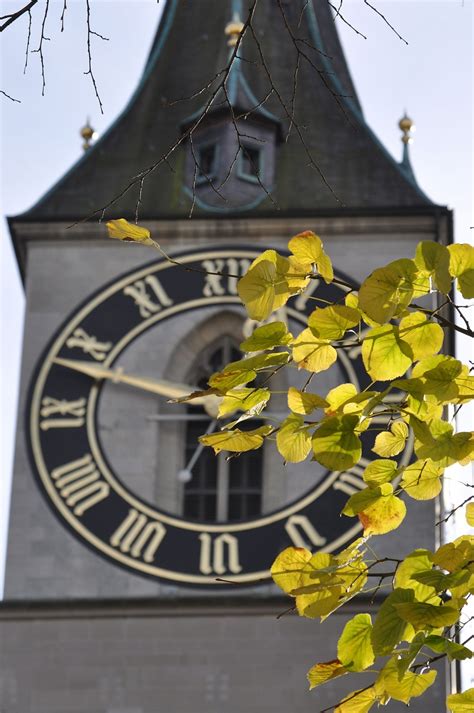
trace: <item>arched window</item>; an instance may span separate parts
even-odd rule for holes
[[[203,522],[234,522],[258,516],[262,508],[262,486],[263,454],[262,449],[245,453],[237,457],[228,458],[228,453],[221,453],[216,457],[210,449],[203,449],[199,446],[198,436],[219,426],[208,416],[202,408],[189,406],[184,445],[186,467],[184,471],[189,479],[185,482],[183,490],[183,516],[188,519],[192,519]],[[225,336],[202,353],[195,367],[193,382],[202,388],[207,388],[207,381],[211,374],[222,369],[229,362],[237,360],[242,356],[231,336]],[[262,424],[252,420],[252,429]]]

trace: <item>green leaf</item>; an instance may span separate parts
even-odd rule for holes
[[[376,459],[370,463],[365,469],[362,475],[365,482],[370,486],[380,485],[384,483],[388,483],[394,479],[397,473],[398,469],[396,461],[384,459]]]
[[[279,321],[275,321],[256,328],[253,332],[250,337],[241,343],[240,349],[245,352],[249,352],[260,351],[273,348],[277,346],[284,346],[290,343],[293,337],[288,331],[286,323]]]
[[[339,660],[336,659],[331,661],[316,664],[307,672],[307,677],[309,684],[309,690],[315,689],[314,688],[342,675],[348,673],[348,670],[343,666]]]
[[[373,380],[387,381],[403,375],[413,363],[413,354],[409,345],[400,338],[398,326],[390,325],[385,325],[370,330],[365,337],[362,344],[362,357],[364,365],[368,373]]]
[[[445,605],[435,605],[423,602],[409,602],[405,603],[398,603],[394,605],[400,617],[405,621],[409,623],[417,630],[422,630],[431,627],[442,627],[451,626],[458,621],[460,614],[459,610],[453,606]]]
[[[407,425],[402,421],[397,421],[392,424],[389,431],[384,431],[378,434],[375,440],[375,444],[372,450],[378,455],[384,457],[396,455],[403,451],[409,431]]]
[[[397,665],[398,662],[396,658],[391,658],[384,667],[380,673],[375,685],[376,690],[383,689],[385,693],[395,700],[408,704],[413,697],[417,697],[421,695],[434,683],[437,673],[433,670],[426,673],[417,674],[407,671],[401,676]]]
[[[127,242],[134,242],[149,246],[158,246],[151,238],[150,231],[147,229],[131,223],[122,217],[121,219],[113,220],[106,223],[109,237],[121,240]]]
[[[451,288],[451,277],[449,271],[450,255],[448,250],[444,245],[431,241],[421,241],[416,248],[415,263],[419,269],[433,276],[437,287],[443,294],[448,294]]]
[[[269,389],[265,388],[243,388],[241,389],[233,389],[227,392],[222,401],[219,407],[218,417],[221,418],[237,410],[246,411],[251,411],[253,416],[260,412],[267,403],[271,395]]]
[[[379,324],[383,324],[387,322],[399,313],[401,309],[406,308],[410,303],[414,295],[415,285],[418,275],[418,271],[414,261],[407,259],[401,259],[393,262],[385,267],[377,269],[363,282],[358,295],[360,308],[372,319]]]
[[[447,697],[447,705],[452,713],[471,713],[474,709],[474,688],[470,688],[463,692],[458,694],[452,694]]]
[[[457,278],[457,286],[461,293],[466,299],[470,299],[474,298],[474,247],[465,243],[463,244],[455,244],[448,246],[450,261],[449,268],[451,275]]]
[[[451,590],[452,587],[457,587],[469,581],[471,577],[471,573],[467,570],[461,570],[450,574],[446,574],[439,570],[435,569],[425,570],[413,575],[413,577],[416,581],[433,588],[437,592],[442,592],[447,590]]]
[[[331,305],[327,307],[315,309],[308,319],[308,325],[318,338],[330,340],[337,340],[341,339],[349,328],[357,325],[360,320],[360,315],[358,311],[349,307],[342,305]]]
[[[416,549],[403,559],[397,568],[394,580],[395,587],[414,591],[416,598],[420,600],[426,600],[433,596],[434,592],[434,588],[421,583],[415,578],[418,573],[432,568],[432,562],[433,556],[430,551],[423,549]]]
[[[374,623],[372,635],[372,644],[376,655],[381,656],[390,654],[395,647],[402,641],[411,641],[414,635],[413,627],[403,620],[396,608],[399,604],[413,602],[414,598],[414,591],[410,589],[404,589],[396,588],[384,601],[379,610]]]
[[[289,387],[288,392],[288,406],[291,411],[298,414],[307,415],[311,413],[316,409],[320,408],[324,408],[328,406],[328,402],[324,399],[316,394],[300,391],[294,387]]]
[[[215,373],[210,377],[208,382],[211,387],[216,389],[222,393],[224,393],[234,388],[239,387],[255,379],[257,374],[255,370],[251,369],[246,370],[237,368],[235,369],[229,369],[227,366],[224,371]]]
[[[450,661],[451,660],[463,660],[472,658],[474,654],[470,649],[463,645],[438,635],[429,635],[423,643],[437,653],[446,653]]]
[[[400,485],[409,496],[417,500],[429,500],[435,498],[440,492],[442,487],[441,480],[443,469],[429,459],[420,459],[404,468]]]
[[[223,431],[199,437],[200,442],[207,446],[211,446],[216,454],[222,451],[239,452],[244,452],[257,449],[262,446],[265,437],[273,430],[273,426],[265,425],[256,429],[248,431],[243,431],[236,429],[229,431]]]
[[[308,433],[308,427],[304,425],[304,420],[302,416],[292,414],[282,422],[276,436],[277,448],[279,452],[285,460],[294,463],[303,461],[307,457],[311,450],[311,437]]]
[[[357,672],[364,670],[373,664],[375,658],[371,642],[372,628],[372,622],[369,614],[357,614],[346,624],[338,642],[338,657],[341,662],[348,670]]]
[[[442,348],[444,337],[444,333],[440,325],[427,319],[426,315],[420,312],[414,312],[403,318],[400,323],[399,328],[399,335],[402,340],[408,344],[411,349],[414,360],[419,360],[436,354]]]
[[[313,435],[312,442],[314,456],[317,461],[330,470],[347,470],[358,462],[362,452],[360,439],[355,431],[359,421],[358,417],[349,415],[329,418],[318,427]]]
[[[317,373],[328,369],[337,359],[337,353],[327,340],[322,340],[315,336],[309,328],[303,330],[297,338],[293,342],[292,355],[299,368],[303,368],[311,372]]]

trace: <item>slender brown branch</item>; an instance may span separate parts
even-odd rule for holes
[[[21,8],[17,11],[13,13],[2,16],[0,16],[0,20],[6,20],[0,27],[0,32],[3,31],[25,13],[29,12],[34,5],[37,4],[38,0],[31,0],[28,4]]]

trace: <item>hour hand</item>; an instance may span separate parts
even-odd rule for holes
[[[173,399],[178,399],[184,397],[197,390],[197,387],[165,380],[153,379],[125,373],[120,369],[112,369],[86,361],[55,358],[55,363],[87,375],[95,379],[107,379],[115,383],[124,383],[130,386]],[[208,395],[192,399],[192,405],[202,406],[211,417],[216,416],[221,398],[214,395]]]

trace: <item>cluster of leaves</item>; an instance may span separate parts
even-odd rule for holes
[[[292,335],[284,321],[263,322],[316,279],[338,282],[319,236],[307,231],[289,240],[289,257],[267,249],[253,263],[238,284],[238,293],[251,318],[263,323],[240,345],[245,355],[211,376],[207,393],[220,396],[219,417],[241,412],[218,432],[201,437],[201,443],[232,454],[260,448],[267,439],[273,440],[283,460],[295,463],[310,457],[332,471],[344,471],[358,464],[362,453],[361,435],[384,416],[386,425],[376,433],[372,450],[378,457],[363,470],[364,489],[349,497],[342,514],[359,519],[364,534],[338,555],[289,547],[277,557],[270,572],[276,584],[293,599],[300,616],[324,619],[358,594],[374,593],[373,576],[389,590],[372,623],[370,614],[357,614],[347,623],[338,642],[336,659],[315,664],[307,674],[311,689],[348,672],[374,671],[373,683],[348,695],[336,708],[337,713],[367,713],[375,703],[385,705],[392,699],[407,703],[434,683],[436,672],[429,667],[438,658],[461,660],[474,656],[468,646],[458,641],[463,608],[474,591],[474,537],[466,534],[432,552],[419,548],[401,560],[388,560],[393,569],[381,572],[368,540],[400,527],[410,500],[430,500],[440,495],[444,470],[455,463],[466,465],[474,459],[474,433],[456,432],[446,413],[448,405],[457,408],[474,397],[474,379],[468,367],[453,357],[441,353],[444,339],[443,326],[453,326],[442,311],[455,284],[464,298],[474,298],[474,248],[468,245],[443,245],[426,241],[418,245],[414,259],[399,259],[371,273],[358,290],[343,282],[344,296],[340,302],[315,307],[300,335]],[[337,361],[340,350],[359,348],[370,383],[362,392],[349,382],[320,395],[309,390],[312,375],[326,370]],[[304,389],[288,388],[288,416],[282,421],[247,430],[238,427],[246,420],[262,415],[272,396],[271,376],[289,365],[309,372]],[[110,236],[154,245],[147,230],[119,220],[109,224]],[[448,697],[447,705],[453,713],[474,711],[474,689]],[[393,458],[404,451],[409,438],[413,439],[414,459],[403,467]],[[438,293],[438,307],[430,308],[423,297]],[[474,503],[467,503],[467,523],[474,524]]]

